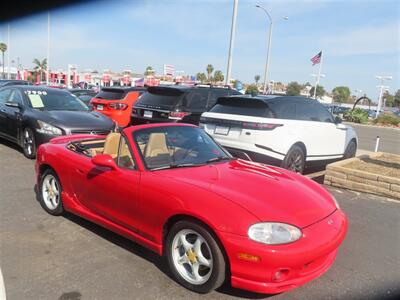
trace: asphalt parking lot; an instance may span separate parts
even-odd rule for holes
[[[6,293],[9,300],[30,299],[199,299],[233,299],[240,298],[263,299],[268,296],[245,292],[225,286],[206,296],[198,295],[185,289],[172,280],[162,259],[138,245],[89,222],[74,216],[52,217],[43,210],[35,199],[33,188],[34,184],[34,161],[28,160],[10,144],[0,139],[0,266],[4,277]],[[391,299],[400,294],[400,203],[384,198],[342,190],[330,189],[348,216],[350,222],[348,234],[336,261],[330,270],[320,278],[296,290],[268,297],[276,299]]]
[[[358,148],[369,151],[374,151],[375,148],[376,138],[378,135],[380,138],[380,142],[379,146],[378,151],[400,154],[400,130],[393,128],[388,128],[373,126],[356,124],[352,123],[347,123],[354,128],[357,134],[359,143]]]

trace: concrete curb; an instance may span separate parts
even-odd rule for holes
[[[336,162],[328,165],[326,169],[326,174],[324,178],[324,184],[357,191],[389,197],[400,200],[400,178],[385,176],[379,174],[353,169],[346,167],[349,163],[357,161],[363,158],[375,158],[389,155],[400,159],[399,155],[376,152],[349,159]]]

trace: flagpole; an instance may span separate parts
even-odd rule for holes
[[[313,98],[316,99],[316,93],[317,87],[319,84],[321,73],[323,58],[323,52],[321,49],[321,59],[320,59],[318,75],[316,81],[316,83],[314,89],[314,93]]]
[[[8,22],[8,31],[7,29],[8,35],[8,39],[7,43],[8,48],[7,55],[7,79],[11,79],[10,76],[10,53],[11,49],[10,40],[10,25]],[[3,63],[4,65],[4,62]]]

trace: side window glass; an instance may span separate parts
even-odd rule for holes
[[[317,121],[316,118],[311,100],[308,101],[310,102],[300,102],[296,103],[296,114],[297,120],[312,121]]]
[[[22,105],[23,105],[23,99],[21,93],[17,90],[13,90],[11,94],[11,98],[10,96],[9,101],[16,102]]]
[[[130,151],[129,147],[125,138],[121,136],[119,147],[117,163],[118,166],[124,168],[131,169],[135,169],[135,164]]]
[[[185,98],[184,105],[186,109],[196,111],[203,111],[206,109],[208,97],[208,91],[193,91],[189,93],[185,96]]]
[[[8,100],[11,93],[11,90],[10,89],[7,89],[0,91],[0,104],[5,104]]]
[[[281,119],[286,119],[295,120],[296,118],[296,107],[294,103],[283,101],[280,103],[278,102],[273,104],[271,108],[275,114],[276,118]]]
[[[333,118],[331,114],[324,106],[319,103],[314,103],[314,109],[315,113],[317,116],[318,121],[323,122],[327,122],[332,123],[334,122]]]

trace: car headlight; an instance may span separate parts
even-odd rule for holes
[[[62,130],[45,122],[38,120],[39,128],[35,130],[37,130],[37,132],[50,135],[62,135]]]
[[[267,222],[259,223],[253,225],[249,227],[248,234],[249,238],[257,242],[273,245],[290,243],[295,241],[299,239],[302,235],[301,230],[295,226],[283,223]]]

